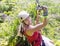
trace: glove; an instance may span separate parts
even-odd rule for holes
[[[48,10],[46,9],[47,10],[43,12],[43,16],[48,16]]]
[[[43,11],[43,16],[48,16],[48,10],[46,6],[41,6]]]

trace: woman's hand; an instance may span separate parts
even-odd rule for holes
[[[37,14],[35,24],[38,24],[39,23],[40,15],[41,10],[37,10]]]
[[[39,24],[40,14],[42,9],[39,4],[37,7],[37,12],[35,24]]]

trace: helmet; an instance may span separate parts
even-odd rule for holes
[[[21,20],[22,21],[26,19],[29,15],[30,14],[25,11],[21,11],[18,15],[18,16]]]

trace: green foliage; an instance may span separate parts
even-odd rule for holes
[[[0,12],[4,13],[11,17],[12,19],[11,18],[9,22],[9,20],[7,21],[3,21],[5,22],[1,23],[2,22],[1,18],[0,17],[1,22],[0,20],[0,46],[14,46],[16,42],[16,38],[17,30],[19,23],[19,19],[17,17],[18,13],[22,10],[25,10],[29,12],[31,17],[32,17],[32,20],[34,21],[32,21],[34,25],[35,20],[34,22],[36,15],[36,7],[35,0],[32,0],[28,2],[27,0],[22,0],[24,1],[18,0],[1,0],[2,3],[0,5]],[[47,5],[48,7],[49,16],[48,17],[48,22],[47,26],[43,29],[42,34],[53,40],[55,45],[58,46],[60,46],[60,41],[57,40],[60,40],[60,36],[59,38],[60,34],[60,14],[59,16],[60,12],[60,3],[57,3],[57,4],[52,1],[47,0],[45,1],[46,0],[41,0],[41,3],[39,4],[43,5]],[[44,19],[41,17],[40,21],[41,21]],[[21,4],[21,2],[22,2],[22,3]],[[42,14],[41,15],[42,17]]]

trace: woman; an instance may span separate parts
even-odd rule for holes
[[[40,30],[47,25],[47,18],[48,12],[46,7],[42,6],[41,8],[43,8],[41,10],[37,10],[37,12],[36,25],[34,26],[30,24],[32,24],[31,19],[29,15],[30,14],[25,11],[21,11],[19,14],[19,18],[21,19],[22,24],[21,25],[23,30],[21,31],[19,30],[22,28],[19,28],[18,35],[20,35],[21,38],[23,36],[21,35],[24,34],[29,42],[32,46],[41,46],[41,45],[42,41],[41,31]],[[39,15],[40,17],[40,11],[43,10],[43,14],[44,20],[42,23],[39,23],[39,17],[40,19]],[[42,45],[42,46],[46,46],[44,45]],[[22,34],[20,33],[21,32],[22,32]]]

